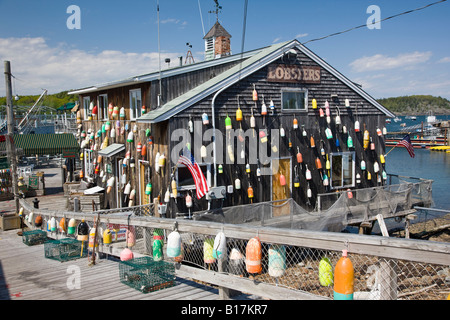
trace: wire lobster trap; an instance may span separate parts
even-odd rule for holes
[[[87,257],[87,249],[83,242],[72,238],[65,238],[58,240],[50,240],[44,243],[45,254],[45,258],[46,258],[63,262],[77,259]]]
[[[29,246],[32,246],[42,244],[48,241],[47,234],[45,231],[37,229],[38,230],[24,231],[22,235],[22,239],[23,243]]]
[[[165,261],[155,261],[150,257],[140,257],[125,261],[120,261],[119,265],[120,281],[125,284],[144,293],[152,292],[175,286],[175,267],[173,263],[169,263]]]

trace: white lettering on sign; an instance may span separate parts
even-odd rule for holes
[[[291,65],[287,65],[282,64],[278,65],[269,65],[268,70],[267,80],[273,82],[290,82],[313,83],[320,83],[321,79],[321,71],[320,67],[307,66]]]

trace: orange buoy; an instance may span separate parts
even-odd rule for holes
[[[262,253],[261,252],[261,243],[258,237],[253,237],[255,238],[250,239],[246,247],[246,257],[245,261],[246,265],[246,269],[248,273],[255,274],[261,273],[262,269],[261,262]]]
[[[144,143],[141,150],[141,155],[144,159],[146,157],[147,153],[147,147],[145,143]]]
[[[318,169],[322,169],[322,164],[319,158],[320,157],[316,157],[315,164],[316,162],[316,168]]]
[[[303,158],[302,155],[299,150],[299,147],[297,147],[298,152],[296,156],[297,160],[297,161],[299,164],[303,162]]]
[[[311,148],[315,148],[315,142],[313,136],[311,136],[310,141],[310,146]]]
[[[249,186],[247,191],[248,193],[248,198],[251,199],[254,197],[254,191],[252,187],[250,186]]]
[[[342,256],[337,263],[335,267],[334,276],[334,300],[353,300],[354,284],[354,270],[353,265],[351,261],[347,256],[347,250],[342,250]]]

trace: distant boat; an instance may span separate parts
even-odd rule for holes
[[[402,120],[398,117],[396,117],[392,120],[394,120],[394,122],[398,122]]]
[[[416,116],[411,116],[411,120],[416,120]]]
[[[386,123],[391,123],[391,119],[389,118],[387,118],[386,121]]]
[[[406,123],[401,123],[400,126],[402,127],[406,127]]]

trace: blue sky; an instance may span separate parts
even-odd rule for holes
[[[0,0],[0,60],[9,60],[16,79],[14,83],[14,94],[40,94],[43,87],[51,93],[80,88],[158,70],[157,0],[106,1],[64,0]],[[416,94],[430,94],[450,98],[450,0],[416,12],[381,22],[381,29],[370,30],[366,27],[305,45],[354,82],[361,84],[366,91],[376,98]],[[366,9],[371,5],[377,5],[383,18],[432,3],[439,0],[314,0],[280,0],[276,1],[248,0],[246,31],[244,47],[246,51],[293,39],[303,42],[364,24],[371,15]],[[170,58],[173,64],[177,63],[177,57],[187,55],[187,42],[192,44],[192,50],[196,62],[203,60],[204,41],[203,36],[215,22],[215,15],[207,12],[214,9],[214,0],[159,0],[160,16],[161,59]],[[232,36],[231,45],[233,54],[241,52],[244,10],[244,0],[219,0],[222,10],[218,20]],[[71,4],[80,7],[80,29],[68,29],[66,23],[72,14],[66,11]],[[0,76],[0,96],[3,96],[4,79]]]

